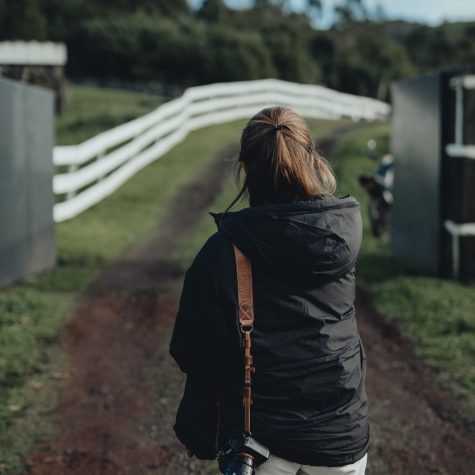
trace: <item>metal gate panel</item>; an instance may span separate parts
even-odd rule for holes
[[[52,152],[54,141],[54,96],[52,92],[42,88],[27,85],[0,78],[0,286],[53,265],[55,260],[54,226],[52,213],[53,205],[52,179],[53,175]]]
[[[440,186],[442,135],[441,126],[442,122],[441,111],[441,79],[439,75],[432,75],[396,82],[392,86],[393,109],[391,147],[394,158],[394,192],[395,200],[392,211],[391,244],[394,251],[419,269],[428,272],[438,272],[440,263],[440,235],[441,231],[440,200]]]

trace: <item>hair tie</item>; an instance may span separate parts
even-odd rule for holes
[[[276,130],[281,130],[282,128],[282,124],[277,123],[277,124],[274,125],[275,130],[278,131]]]

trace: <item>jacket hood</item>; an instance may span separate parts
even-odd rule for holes
[[[273,272],[283,277],[294,279],[300,278],[314,282],[333,280],[347,273],[354,267],[362,237],[362,225],[359,204],[352,196],[337,198],[333,196],[325,196],[314,200],[285,204],[273,204],[250,207],[239,211],[223,213],[210,213],[214,218],[218,228],[256,264],[263,264]]]

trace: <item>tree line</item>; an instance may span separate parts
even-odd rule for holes
[[[346,0],[335,8],[335,24],[329,30],[317,30],[312,25],[312,17],[320,14],[323,0],[307,0],[306,13],[294,13],[288,7],[288,0],[255,0],[251,8],[244,10],[231,9],[221,0],[205,0],[198,10],[191,9],[185,0],[0,0],[0,40],[12,39],[64,41],[68,47],[68,76],[74,79],[88,78],[154,81],[181,87],[220,81],[231,81],[274,77],[297,82],[322,84],[345,92],[387,98],[389,84],[393,80],[448,67],[470,67],[475,65],[475,22],[459,23],[445,23],[437,27],[386,19],[382,11],[369,13],[364,0]]]

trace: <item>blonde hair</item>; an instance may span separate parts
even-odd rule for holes
[[[269,203],[289,203],[312,199],[321,196],[334,194],[336,187],[336,181],[332,169],[326,160],[318,154],[305,120],[289,107],[274,107],[263,109],[251,118],[242,132],[240,153],[236,165],[236,176],[238,181],[243,167],[246,173],[240,192],[233,202],[228,206],[227,211],[243,196],[247,196],[251,206]]]

